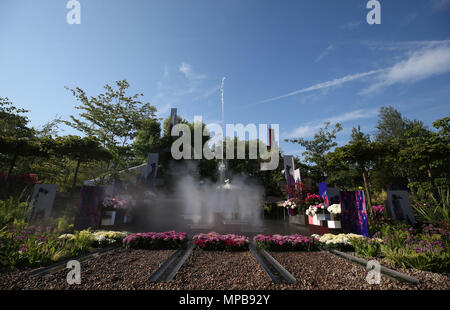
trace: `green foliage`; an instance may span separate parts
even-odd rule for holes
[[[6,137],[17,138],[28,138],[32,136],[33,130],[27,127],[29,120],[26,116],[21,115],[30,111],[24,109],[16,108],[13,104],[8,98],[4,98],[0,97],[0,136]]]
[[[74,238],[74,242],[73,246],[75,250],[75,251],[80,253],[87,252],[91,249],[94,243],[94,241],[92,233],[88,230],[83,230],[85,231],[75,232]]]
[[[136,138],[134,142],[134,149],[137,156],[146,160],[148,153],[153,153],[158,151],[161,146],[161,125],[157,119],[146,119],[141,121],[140,127],[137,133]]]
[[[307,140],[303,138],[291,139],[287,139],[284,141],[299,144],[307,150],[302,154],[307,162],[314,163],[319,169],[323,176],[328,171],[327,166],[327,161],[326,157],[327,152],[337,145],[335,141],[336,137],[336,134],[342,130],[342,127],[338,122],[333,129],[330,129],[330,123],[326,122],[324,127],[320,129],[318,133],[315,134],[313,140]]]
[[[79,255],[88,252],[91,248],[88,243],[92,244],[92,240],[88,241],[83,235],[78,239],[59,239],[60,232],[49,227],[44,229],[41,227],[29,226],[23,221],[15,221],[11,224],[0,231],[0,257],[2,266],[32,267],[49,265],[60,260]]]
[[[110,152],[100,145],[100,142],[96,138],[92,137],[86,137],[82,138],[78,136],[68,135],[70,136],[58,137],[55,139],[56,149],[55,153],[60,156],[66,156],[76,161],[77,163],[75,170],[73,181],[73,188],[76,184],[76,182],[80,165],[83,162],[96,160],[97,161],[111,160],[113,156]]]
[[[96,97],[88,97],[85,91],[80,88],[69,89],[81,105],[76,108],[82,111],[78,117],[71,116],[71,122],[65,121],[66,124],[84,133],[90,137],[96,137],[115,157],[112,169],[117,169],[126,165],[126,160],[120,156],[125,154],[131,149],[129,145],[135,139],[143,119],[151,119],[155,118],[156,108],[149,103],[144,103],[139,100],[144,94],[136,94],[128,96],[126,92],[130,86],[126,80],[116,82],[117,90],[109,85],[104,85],[105,93],[100,94]]]
[[[379,248],[373,244],[354,241],[355,248],[358,254],[365,257],[383,257],[395,264],[402,267],[439,272],[448,272],[450,264],[449,257],[450,259],[449,233],[447,229],[436,227],[429,225],[423,225],[421,229],[414,229],[405,225],[384,225],[374,237],[382,236],[383,242],[379,244]]]
[[[70,224],[66,217],[62,217],[62,218],[57,219],[57,224],[56,226],[58,231],[63,232],[68,232],[73,230],[74,226],[74,224]]]
[[[415,268],[421,270],[431,271],[438,272],[448,272],[450,265],[450,251],[430,251],[419,253],[409,247],[405,248],[391,248],[387,246],[382,245],[381,248],[383,253],[387,259],[400,266],[406,268]]]
[[[377,126],[376,140],[380,142],[386,142],[397,139],[402,139],[405,137],[405,133],[408,120],[403,118],[400,112],[391,106],[381,107],[379,111],[379,118]]]
[[[381,252],[380,246],[381,242],[379,240],[370,238],[350,238],[350,242],[354,249],[357,256],[365,257],[367,258],[376,257],[380,256]]]
[[[336,148],[333,152],[331,152],[326,156],[329,161],[329,165],[334,166],[343,164],[354,168],[362,175],[366,192],[367,200],[369,208],[372,205],[370,193],[370,185],[368,177],[369,175],[369,170],[373,168],[375,161],[383,151],[383,147],[378,143],[370,141],[370,136],[363,133],[358,125],[358,128],[353,128],[352,134],[352,138],[346,146]],[[369,216],[371,216],[371,208],[368,209]]]
[[[437,200],[432,194],[430,200],[424,201],[417,201],[411,204],[414,210],[417,218],[424,222],[429,223],[437,223],[443,221],[449,223],[450,221],[449,215],[450,207],[450,192],[448,187],[439,187],[438,190],[438,196]]]
[[[20,198],[9,197],[8,199],[4,200],[0,200],[0,229],[9,224],[10,224],[16,220],[21,221],[25,221],[28,215],[29,207],[27,202],[21,202]]]

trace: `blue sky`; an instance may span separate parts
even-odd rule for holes
[[[220,83],[223,76],[227,77],[225,85],[225,118],[227,123],[279,123],[281,138],[302,136],[309,139],[325,121],[341,122],[345,130],[337,136],[340,144],[346,143],[353,126],[360,125],[366,133],[373,133],[379,106],[392,105],[409,118],[417,118],[429,125],[435,120],[450,115],[450,0],[381,0],[381,25],[369,25],[366,21],[366,0],[326,1],[304,0],[267,1],[257,0],[81,0],[81,25],[69,25],[66,21],[66,0],[0,0],[0,97],[8,97],[18,106],[29,109],[32,125],[38,127],[58,115],[65,119],[78,112],[73,108],[78,104],[64,86],[84,88],[90,96],[100,93],[104,84],[123,79],[130,81],[132,92],[144,93],[144,99],[156,106],[160,117],[167,117],[171,107],[177,107],[180,115],[191,120],[196,115],[202,115],[205,122],[218,122],[220,118]],[[298,145],[280,142],[284,153],[299,155],[301,150]],[[64,134],[75,133],[72,129],[65,129]]]

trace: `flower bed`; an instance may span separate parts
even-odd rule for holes
[[[128,232],[108,231],[100,231],[92,232],[89,230],[84,230],[76,234],[65,234],[60,236],[59,239],[73,240],[80,236],[87,239],[91,239],[93,247],[97,248],[101,248],[120,242],[129,234]]]
[[[194,243],[197,247],[203,250],[214,251],[247,251],[249,248],[249,241],[248,237],[231,234],[223,235],[213,232],[206,234],[198,234],[193,237]]]
[[[38,227],[30,226],[23,222],[16,222],[0,230],[0,266],[32,267],[45,266],[59,261],[65,259],[73,257],[89,252],[92,248],[92,237],[86,233],[76,233],[70,238],[60,238],[60,232],[50,227],[43,228],[39,226]]]
[[[383,240],[378,238],[373,238],[364,237],[360,238],[350,238],[350,242],[355,250],[355,254],[358,256],[367,258],[378,257],[379,257],[381,253],[380,251]]]
[[[356,253],[361,256],[369,258],[373,257],[378,258],[385,259],[397,266],[405,268],[415,268],[421,270],[440,272],[448,272],[450,268],[450,248],[449,243],[450,239],[450,235],[448,231],[431,225],[424,225],[419,229],[409,228],[403,225],[391,226],[393,225],[386,225],[381,228],[380,232],[374,234],[374,238],[380,237],[383,241],[378,244],[367,238],[354,243]]]
[[[178,249],[187,242],[187,234],[184,232],[180,232],[170,231],[168,232],[164,232],[158,233],[154,232],[138,233],[129,235],[122,240],[123,244],[126,248],[141,249],[159,250],[172,249]]]
[[[292,235],[280,236],[282,235],[258,235],[254,237],[254,242],[255,240],[257,246],[265,250],[274,251],[313,251],[318,249],[317,242],[314,238],[304,236],[296,234]]]
[[[342,251],[350,251],[354,250],[353,245],[352,247],[351,239],[356,239],[364,237],[356,234],[349,234],[325,234],[321,236],[319,235],[312,235],[311,237],[315,238],[319,243],[321,248],[330,249],[334,249]]]

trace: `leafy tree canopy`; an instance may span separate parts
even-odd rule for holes
[[[303,138],[289,139],[284,140],[287,142],[295,143],[299,144],[306,149],[302,154],[307,162],[314,163],[319,169],[322,173],[322,177],[327,170],[327,161],[325,156],[332,148],[337,146],[337,143],[335,142],[336,134],[342,130],[341,124],[337,123],[334,128],[330,129],[330,122],[326,122],[324,127],[320,129],[318,133],[315,134],[313,140],[307,140]]]

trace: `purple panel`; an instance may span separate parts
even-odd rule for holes
[[[340,195],[341,203],[341,223],[345,233],[353,233],[362,235],[367,237],[369,236],[368,227],[368,221],[365,202],[364,195],[363,191],[341,191]]]
[[[105,187],[83,186],[81,193],[80,201],[75,221],[75,229],[80,230],[85,229],[90,227],[94,229],[98,228],[100,224],[102,215],[101,208],[101,204],[104,198],[105,194]]]

